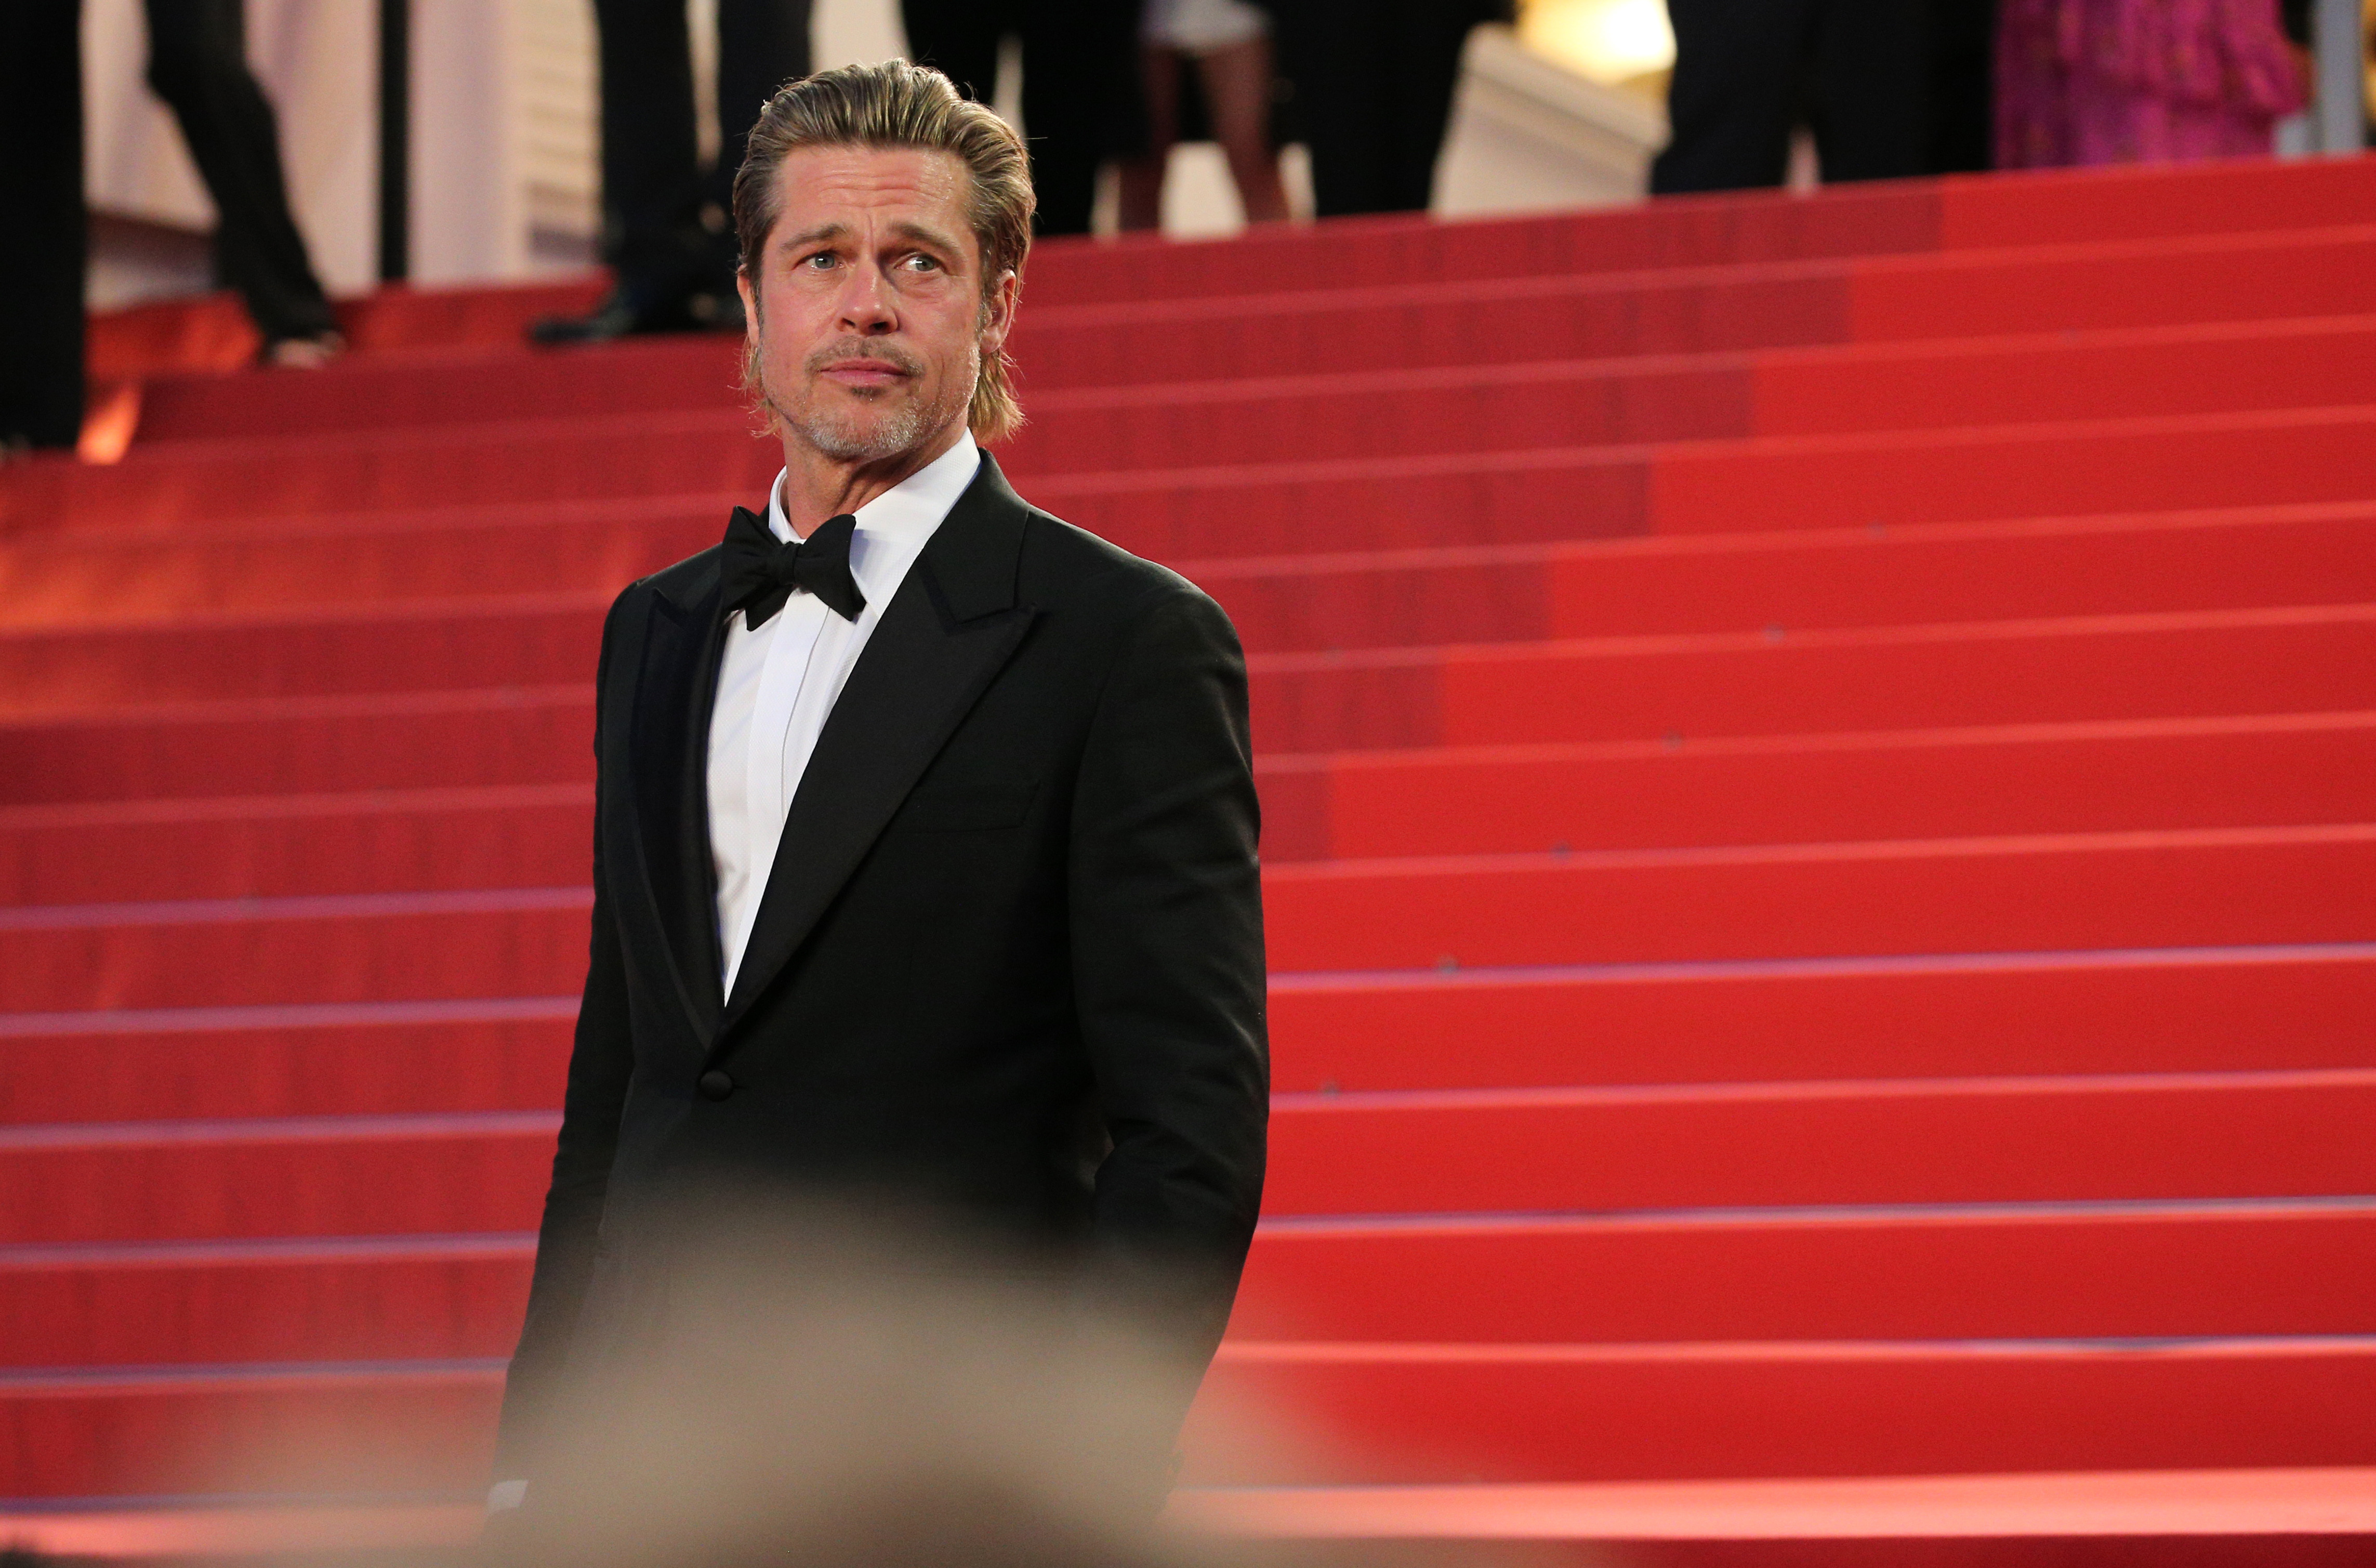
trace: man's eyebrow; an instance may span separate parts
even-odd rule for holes
[[[942,231],[909,220],[901,220],[889,225],[890,232],[899,237],[958,256],[964,255],[962,244]],[[850,232],[847,225],[834,221],[787,236],[781,243],[786,248],[800,249],[814,244],[848,238]]]
[[[891,225],[892,232],[901,236],[960,256],[964,254],[960,243],[944,232],[930,227],[903,220]]]

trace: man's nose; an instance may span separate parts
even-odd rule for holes
[[[841,304],[843,328],[863,334],[879,334],[894,330],[897,325],[895,303],[886,277],[879,267],[870,264],[850,268]]]

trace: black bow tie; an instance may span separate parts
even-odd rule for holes
[[[743,610],[747,627],[755,630],[781,609],[794,587],[806,590],[847,620],[855,621],[866,603],[849,566],[849,550],[856,524],[854,515],[837,515],[817,527],[805,540],[780,542],[756,515],[740,506],[734,508],[723,543],[722,575],[724,612]]]

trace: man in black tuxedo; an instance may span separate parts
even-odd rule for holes
[[[592,949],[526,1324],[507,1382],[498,1491],[531,1474],[534,1428],[557,1380],[665,1338],[670,1262],[691,1216],[714,1235],[719,1206],[789,1190],[920,1206],[1057,1260],[1088,1297],[1126,1309],[1201,1372],[1224,1327],[1260,1202],[1268,1095],[1261,910],[1243,657],[1225,614],[1192,585],[1027,505],[979,448],[1018,422],[1001,350],[1014,319],[1033,204],[1025,150],[1012,131],[934,71],[896,61],[823,73],[778,92],[753,130],[733,194],[747,326],[746,379],[786,457],[766,519],[737,507],[724,542],[626,588],[609,613],[600,655]]]

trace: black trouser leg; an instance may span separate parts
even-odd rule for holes
[[[991,102],[995,95],[1000,39],[1016,25],[1013,6],[1002,0],[902,0],[901,10],[911,60],[942,70],[968,98]]]
[[[1933,0],[1930,8],[1930,131],[1927,172],[1935,173],[1988,170],[1993,163],[1992,110],[1996,6],[1993,0]]]
[[[1118,113],[1143,113],[1138,87],[1137,6],[1127,0],[1028,0],[1021,14],[1023,118],[1030,149],[1038,206],[1035,227],[1043,235],[1088,233],[1099,169],[1113,147],[1143,144],[1143,136],[1126,134],[1114,122]]]
[[[146,0],[150,42],[148,83],[175,113],[193,159],[218,209],[215,255],[221,281],[239,291],[267,340],[315,337],[334,329],[336,321],[290,211],[274,113],[245,61],[243,0]]]
[[[1323,217],[1384,210],[1391,198],[1386,151],[1389,130],[1378,122],[1379,79],[1385,70],[1386,47],[1368,0],[1298,0],[1277,12],[1282,65],[1294,83],[1297,116],[1310,157],[1316,214]]]
[[[1650,189],[1658,194],[1777,186],[1783,182],[1788,167],[1789,137],[1803,99],[1812,18],[1810,0],[1668,0],[1678,51],[1669,94],[1670,142],[1652,166]]]
[[[1921,174],[1930,166],[1931,133],[1929,6],[1918,0],[1822,0],[1815,26],[1813,124],[1822,177],[1825,184]]]
[[[84,402],[84,279],[87,248],[83,192],[83,150],[78,0],[14,0],[0,6],[0,212],[7,216],[10,235],[0,245],[0,443],[72,448],[79,435]]]
[[[704,195],[698,159],[689,36],[683,0],[594,0],[599,42],[604,255],[617,272],[621,292],[639,309],[683,293],[703,280],[710,250],[699,213]]]
[[[1311,158],[1315,209],[1318,216],[1423,210],[1431,205],[1435,164],[1445,137],[1467,35],[1488,8],[1472,0],[1295,0],[1276,9],[1280,67],[1294,84],[1296,118]]]
[[[718,0],[717,107],[720,149],[718,161],[707,179],[707,204],[731,220],[732,181],[743,160],[747,137],[763,106],[784,83],[811,72],[811,0]],[[731,244],[731,221],[726,230]]]
[[[1380,8],[1380,24],[1392,29],[1384,101],[1380,107],[1381,130],[1390,137],[1384,172],[1386,204],[1379,210],[1420,211],[1431,207],[1435,167],[1446,134],[1466,42],[1476,21],[1475,6],[1437,0],[1402,0]]]
[[[1023,63],[1023,114],[1038,204],[1034,229],[1044,235],[1088,232],[1098,168],[1113,141],[1118,92],[1135,104],[1137,6],[1124,0],[901,0],[911,58],[944,71],[968,97],[988,103],[995,94],[1000,39],[1011,31],[1020,39]]]

